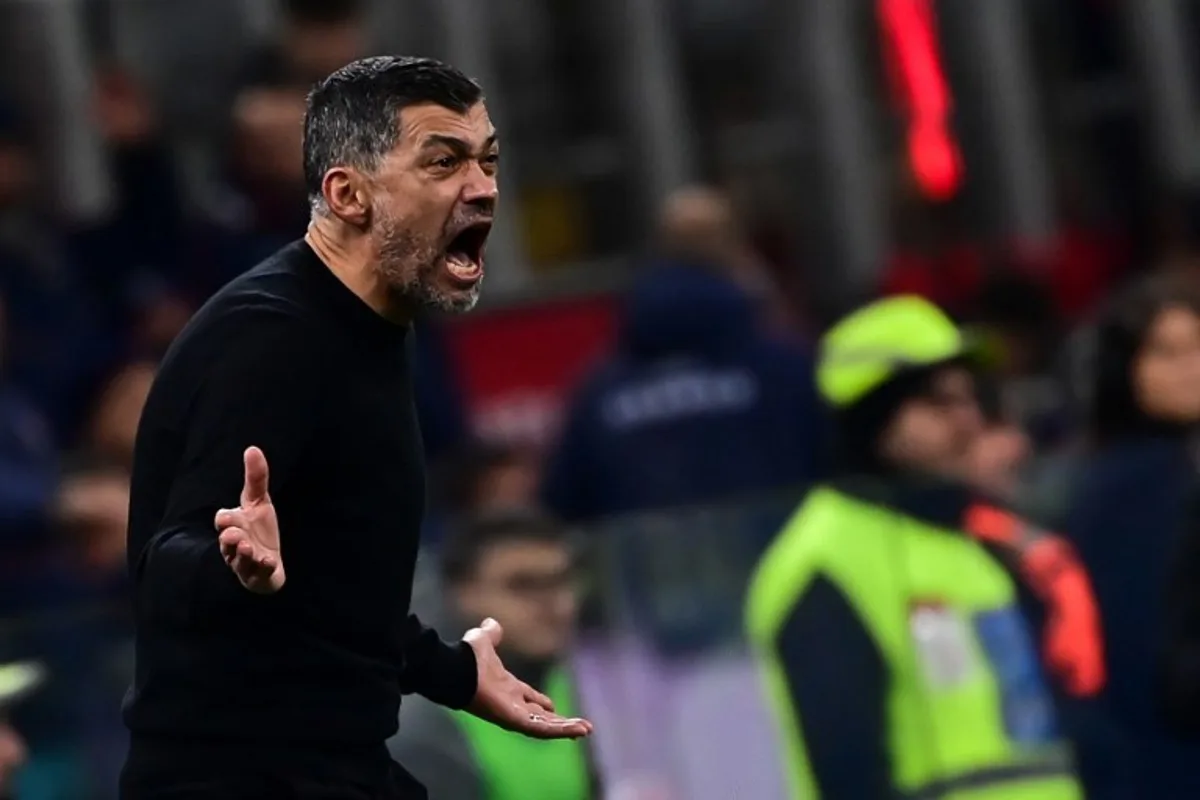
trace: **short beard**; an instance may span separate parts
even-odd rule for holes
[[[412,232],[404,229],[392,219],[384,219],[379,221],[379,256],[378,269],[393,296],[404,306],[416,309],[424,308],[450,313],[464,313],[474,308],[479,298],[481,280],[468,290],[460,292],[445,292],[436,284],[444,256],[441,249],[421,240]]]

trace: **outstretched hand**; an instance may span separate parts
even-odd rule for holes
[[[504,667],[496,651],[504,633],[499,623],[489,618],[478,627],[467,632],[464,639],[472,648],[476,657],[478,680],[475,698],[467,708],[468,712],[503,728],[539,739],[579,738],[591,734],[593,727],[587,720],[578,718],[565,718],[555,714],[552,700],[518,679]]]
[[[223,557],[245,588],[258,594],[271,594],[282,588],[286,579],[281,556],[277,516],[268,492],[268,466],[263,451],[256,447],[249,447],[244,454],[244,484],[238,508],[218,510],[214,521],[219,534],[220,549]]]

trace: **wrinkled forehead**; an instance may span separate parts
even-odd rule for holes
[[[406,107],[400,113],[400,138],[397,145],[399,149],[416,150],[453,142],[460,142],[474,152],[484,149],[495,139],[496,132],[488,114],[486,105],[481,101],[461,112],[433,103],[422,103]]]

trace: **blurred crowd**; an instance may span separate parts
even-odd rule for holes
[[[850,309],[819,296],[835,266],[814,262],[769,220],[741,203],[754,178],[676,189],[646,221],[647,236],[617,300],[615,332],[606,352],[564,396],[561,423],[549,441],[481,436],[446,341],[453,321],[430,319],[418,323],[418,402],[433,479],[425,574],[415,602],[448,637],[487,615],[506,626],[506,662],[534,685],[561,687],[575,642],[611,628],[612,605],[596,598],[620,584],[622,614],[670,657],[713,650],[713,626],[737,628],[748,569],[785,517],[777,512],[705,517],[694,509],[782,496],[784,513],[839,467],[840,446],[815,386],[816,338],[834,316]],[[111,798],[124,742],[116,705],[129,677],[125,544],[130,464],[138,419],[159,359],[191,314],[216,288],[303,232],[307,221],[299,138],[306,89],[314,80],[371,49],[370,22],[354,0],[286,0],[273,36],[246,55],[229,94],[228,117],[214,122],[206,180],[184,180],[158,97],[119,61],[99,57],[91,74],[89,118],[102,137],[114,201],[102,218],[74,219],[47,201],[45,161],[23,104],[0,94],[0,662],[34,658],[47,673],[0,673],[0,795],[19,786],[19,800]],[[1053,242],[1032,253],[970,235],[960,201],[932,202],[896,169],[891,252],[880,272],[878,294],[922,294],[962,323],[988,356],[979,381],[985,421],[969,442],[971,482],[1072,540],[1092,577],[1107,639],[1110,682],[1102,701],[1082,710],[1080,754],[1099,786],[1134,780],[1143,792],[1114,797],[1172,797],[1173,787],[1200,784],[1198,754],[1177,731],[1198,726],[1185,715],[1171,731],[1160,715],[1161,682],[1174,680],[1178,709],[1196,708],[1197,675],[1157,675],[1158,631],[1199,625],[1165,591],[1200,567],[1179,553],[1179,534],[1195,528],[1196,455],[1191,444],[1200,414],[1200,213],[1186,194],[1158,193],[1139,214],[1085,215],[1080,200],[1067,196]],[[436,708],[406,703],[406,721],[393,747],[442,797],[463,800],[487,796],[482,769],[460,769],[467,744]],[[607,757],[584,752],[586,785],[566,782],[557,797],[599,796]],[[1144,751],[1135,777],[1104,773],[1122,762],[1103,753]]]

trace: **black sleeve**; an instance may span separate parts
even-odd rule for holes
[[[403,669],[401,675],[401,691],[406,694],[417,693],[435,703],[455,709],[465,708],[473,700],[477,687],[477,667],[473,649],[465,642],[449,644],[441,640],[436,631],[423,625],[415,614],[409,614],[403,635]]]
[[[818,576],[795,607],[779,635],[778,650],[784,666],[793,704],[798,711],[808,756],[821,797],[842,800],[885,800],[895,797],[887,743],[886,694],[889,679],[883,659],[849,602],[829,580]]]
[[[134,574],[139,602],[145,601],[151,614],[177,625],[220,624],[229,608],[253,602],[270,602],[271,598],[246,592],[220,556],[213,516],[222,507],[237,507],[244,480],[243,452],[253,444],[262,449],[268,462],[270,487],[273,492],[287,483],[320,418],[322,381],[318,344],[301,321],[278,312],[248,312],[246,321],[225,323],[226,342],[206,366],[207,371],[193,400],[183,441],[183,452],[160,528],[138,555]],[[280,530],[282,559],[287,562],[287,530]]]

